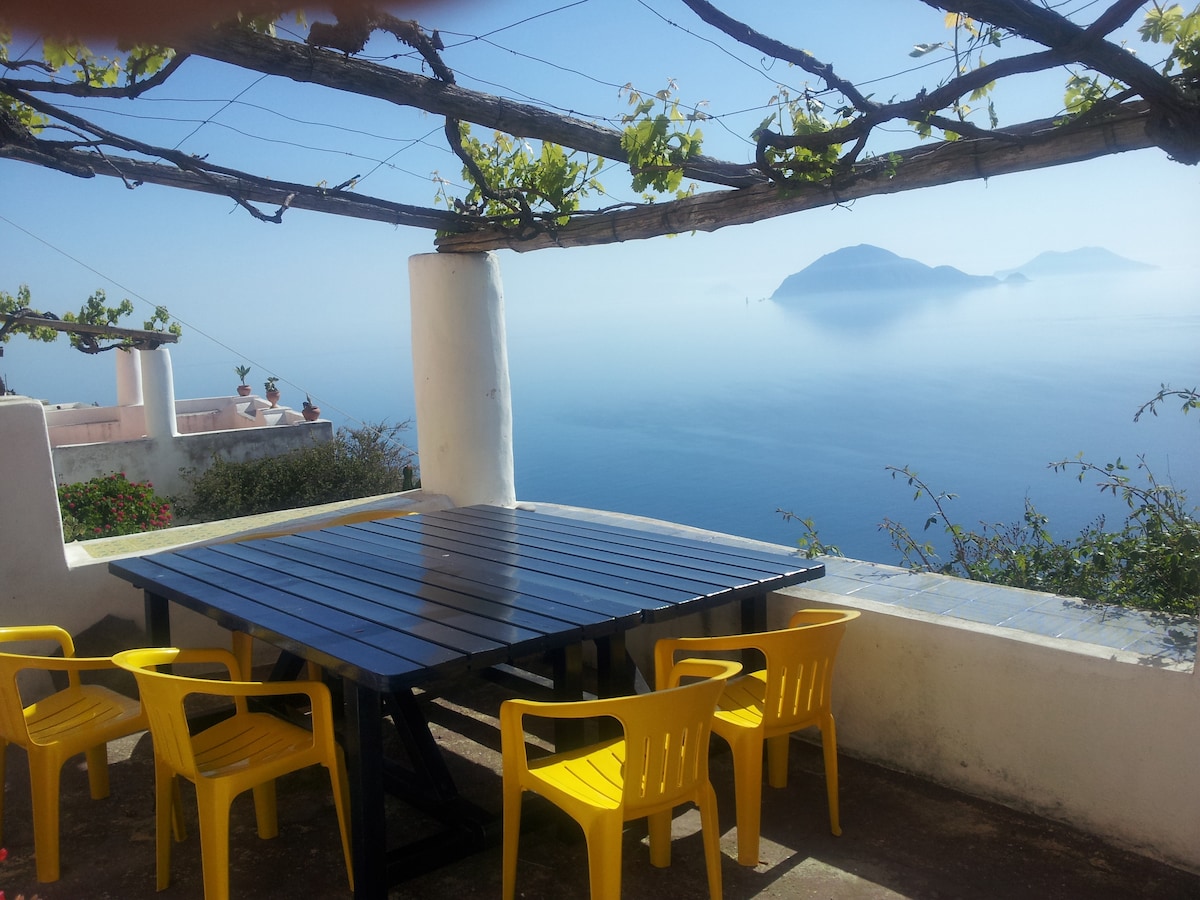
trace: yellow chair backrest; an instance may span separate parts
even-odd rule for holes
[[[708,770],[708,742],[712,724],[712,714],[724,685],[724,677],[712,677],[680,689],[598,701],[597,712],[603,711],[620,722],[625,736],[625,762],[623,800],[627,818],[636,817],[638,811],[677,805],[690,798],[697,782],[706,778]]]
[[[38,654],[0,652],[0,738],[23,746],[30,738],[27,722],[23,711],[25,704],[22,699],[19,683],[19,675],[22,671],[31,669],[46,670],[55,668],[55,657]],[[56,642],[61,649],[64,658],[73,658],[75,654],[74,644],[70,634],[57,625],[0,627],[0,644],[23,642]],[[67,670],[70,687],[79,686],[79,676],[73,668]]]
[[[193,781],[202,776],[196,763],[188,720],[186,703],[188,696],[196,694],[212,694],[214,686],[210,680],[176,675],[157,670],[159,666],[197,662],[220,664],[227,668],[231,682],[243,682],[241,670],[233,653],[219,648],[207,648],[198,653],[176,648],[148,648],[125,651],[117,656],[119,664],[134,672],[153,738],[155,751],[173,770]],[[245,711],[245,697],[237,697],[235,701],[238,711]]]
[[[792,616],[786,629],[751,634],[694,638],[665,639],[656,643],[656,673],[670,672],[676,654],[722,654],[754,648],[765,656],[765,668],[744,675],[740,681],[755,679],[763,684],[751,693],[761,705],[762,724],[767,733],[812,720],[815,715],[829,707],[834,663],[847,623],[860,615],[859,611],[811,609],[799,611]],[[722,711],[737,707],[730,700],[738,694],[728,690],[721,703]]]
[[[811,720],[817,712],[829,709],[834,663],[848,622],[858,617],[859,612],[842,610],[801,610],[790,620],[788,629],[756,635],[755,646],[766,656],[766,668],[763,676],[765,685],[764,726],[768,731]]]

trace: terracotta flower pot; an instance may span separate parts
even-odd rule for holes
[[[249,396],[252,390],[251,386],[247,384],[242,384],[237,386],[237,394],[242,397]]]
[[[302,409],[302,415],[305,420],[310,422],[315,421],[320,418],[320,408],[316,406],[307,406]]]
[[[266,398],[269,402],[272,408],[274,408],[280,398],[280,392],[277,390],[268,390],[266,393]]]

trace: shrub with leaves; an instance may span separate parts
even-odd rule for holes
[[[132,534],[169,527],[172,518],[170,504],[155,493],[151,482],[129,482],[123,472],[94,478],[88,481],[58,486],[58,495],[64,526],[64,540],[69,541]]]
[[[370,424],[358,429],[339,429],[334,439],[277,456],[236,463],[217,458],[206,472],[187,475],[191,496],[174,499],[175,515],[194,523],[320,504],[406,490],[414,486],[413,473],[414,453],[395,439],[408,423],[398,425]]]
[[[1200,517],[1183,490],[1159,480],[1141,455],[1136,466],[1145,479],[1132,478],[1130,466],[1120,459],[1100,466],[1079,456],[1048,464],[1056,471],[1075,471],[1081,483],[1093,476],[1096,488],[1121,500],[1129,511],[1123,522],[1114,528],[1102,515],[1073,538],[1055,539],[1049,529],[1049,520],[1027,499],[1022,522],[1006,524],[981,523],[976,531],[952,520],[947,506],[956,495],[932,490],[911,468],[889,467],[894,478],[902,478],[915,490],[914,499],[927,498],[934,504],[923,529],[939,525],[950,540],[950,559],[941,561],[932,543],[919,541],[905,525],[886,518],[881,525],[910,568],[960,576],[970,579],[1078,597],[1099,602],[1169,613],[1196,615],[1200,610]],[[1157,416],[1157,406],[1169,399],[1182,400],[1183,414],[1200,408],[1200,394],[1195,389],[1179,390],[1165,386],[1136,412],[1135,421],[1148,412]]]

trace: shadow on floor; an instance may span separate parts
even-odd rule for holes
[[[1200,877],[1112,847],[1075,830],[991,804],[843,756],[841,769],[842,837],[828,833],[820,752],[805,742],[793,742],[788,789],[764,789],[762,863],[753,869],[737,866],[730,755],[715,737],[711,773],[721,809],[724,893],[728,900],[755,898],[1059,898],[1138,897],[1144,900],[1200,897]],[[178,900],[202,897],[199,846],[193,798],[185,785],[184,800],[190,827],[188,839],[174,848],[171,887],[155,892],[151,742],[147,734],[110,746],[112,793],[107,800],[90,801],[81,758],[68,763],[63,772],[62,825],[62,878],[54,884],[38,885],[35,879],[27,772],[23,751],[8,748],[3,841],[10,854],[0,866],[0,885],[9,900],[25,895],[25,900]],[[281,778],[278,788],[280,836],[263,842],[254,835],[253,809],[248,794],[234,804],[231,846],[231,896],[349,898],[327,778],[317,769]],[[499,739],[493,718],[502,694],[495,686],[460,682],[423,695],[422,702],[463,795],[499,813]],[[707,897],[697,812],[677,811],[670,869],[651,868],[641,822],[627,828],[623,866],[623,897],[627,900]],[[586,849],[573,823],[538,816],[538,826],[522,836],[517,891],[523,900],[587,896]],[[498,846],[397,886],[389,895],[392,900],[497,898],[500,893],[500,854]],[[391,835],[419,838],[430,826],[423,816],[397,800],[388,806]]]

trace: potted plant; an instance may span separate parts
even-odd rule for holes
[[[235,367],[235,372],[239,377],[241,382],[237,387],[237,392],[239,396],[248,396],[251,392],[251,386],[247,384],[246,377],[252,369],[248,366],[239,365]]]
[[[320,408],[312,403],[310,396],[306,394],[306,398],[302,406],[302,415],[305,420],[310,422],[315,421],[320,417]]]
[[[264,385],[266,398],[270,403],[271,407],[275,407],[280,397],[280,392],[277,387],[278,378],[275,376],[271,376],[266,379]]]

